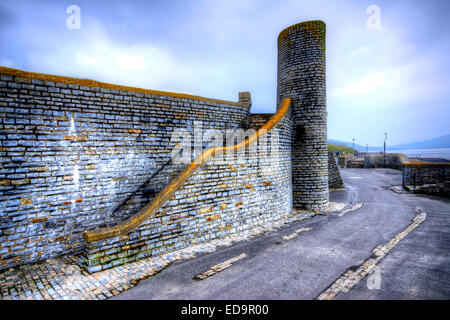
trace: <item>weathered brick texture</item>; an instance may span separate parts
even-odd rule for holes
[[[83,241],[82,232],[117,225],[124,221],[133,221],[134,215],[145,206],[175,177],[179,177],[185,166],[169,161],[175,143],[170,140],[173,129],[184,128],[192,135],[195,127],[201,123],[204,130],[211,128],[219,129],[225,137],[227,129],[244,128],[258,129],[270,119],[270,114],[250,114],[251,97],[249,92],[239,93],[239,103],[114,85],[87,80],[36,74],[0,67],[0,269],[71,253],[85,252],[85,267],[92,273],[144,257],[156,255],[192,244],[219,238],[227,234],[248,229],[288,215],[293,207],[321,210],[328,206],[328,161],[326,136],[325,24],[318,20],[293,26],[283,31],[279,36],[278,83],[278,103],[287,96],[293,100],[281,122],[271,122],[275,127],[264,139],[269,146],[268,153],[249,153],[238,161],[218,157],[211,159],[180,185],[167,201],[142,223],[134,225],[120,236]],[[261,140],[256,151],[262,151],[264,144]]]
[[[337,165],[335,157],[333,152],[328,152],[328,178],[329,188],[336,189],[345,187],[341,177],[338,166]]]
[[[156,255],[193,244],[208,241],[264,224],[286,216],[291,212],[292,206],[291,161],[291,116],[290,111],[281,123],[266,136],[270,148],[268,154],[261,156],[260,149],[262,144],[258,144],[256,156],[247,156],[240,160],[229,160],[225,158],[213,158],[206,163],[177,190],[170,201],[167,201],[157,213],[140,226],[125,235],[86,243],[86,267],[89,272],[94,272],[146,257]],[[273,145],[271,141],[279,141]]]
[[[294,125],[294,136],[292,155],[294,202],[294,207],[323,210],[328,206],[328,180],[327,171],[328,165],[327,142],[326,82],[325,53],[325,23],[321,21],[308,21],[290,27],[282,31],[278,38],[278,67],[277,90],[277,101],[280,102],[283,98],[290,97],[292,102]]]
[[[403,186],[406,187],[412,191],[423,193],[439,194],[449,196],[450,194],[450,163],[410,163],[404,165],[403,172]]]
[[[254,113],[250,114],[250,122],[249,127],[256,130],[257,129],[261,128],[271,117],[274,114],[266,113]]]
[[[153,174],[170,159],[173,144],[169,143],[173,128],[186,128],[192,133],[195,121],[201,121],[204,129],[215,128],[224,132],[228,128],[243,127],[248,120],[249,109],[247,105],[230,102],[185,98],[174,96],[85,86],[72,83],[56,82],[10,75],[3,73],[0,79],[0,138],[1,142],[0,185],[0,268],[57,256],[64,253],[81,252],[84,246],[81,235],[83,231],[117,223],[133,214],[151,199],[152,192],[142,192],[149,189],[157,192],[185,166],[170,164],[157,174]]]

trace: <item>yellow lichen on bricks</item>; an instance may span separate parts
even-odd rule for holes
[[[219,214],[214,214],[216,215],[211,215],[206,217],[206,221],[208,222],[216,220],[220,218],[222,216]]]
[[[29,79],[34,79],[44,81],[56,82],[81,85],[81,86],[101,88],[135,92],[146,94],[182,98],[217,103],[224,103],[237,106],[245,107],[249,107],[242,103],[202,97],[190,94],[169,92],[154,90],[118,85],[87,79],[82,79],[63,76],[52,75],[32,72],[0,66],[0,73],[6,75],[20,77],[28,81],[32,81]]]
[[[222,225],[218,227],[219,231],[227,231],[231,229],[232,227],[232,225],[231,224],[227,224],[224,226]]]
[[[30,83],[32,82],[30,78],[24,77],[16,77],[16,82],[23,83]]]
[[[11,180],[11,184],[16,186],[28,184],[30,183],[30,179],[21,179],[19,180]]]
[[[49,219],[47,217],[44,217],[40,218],[35,218],[31,220],[31,223],[40,223],[45,222]]]
[[[140,129],[129,129],[128,128],[127,133],[132,134],[139,134],[143,131]]]
[[[95,155],[96,153],[96,151],[94,150],[87,150],[86,149],[85,154],[90,155]]]
[[[77,135],[76,137],[76,141],[79,142],[83,142],[88,141],[88,136],[86,135]]]
[[[213,206],[209,206],[209,207],[202,208],[198,210],[197,211],[198,214],[203,214],[208,213],[213,211]]]
[[[46,166],[39,166],[35,167],[30,167],[30,171],[41,172],[48,172],[49,170],[50,169]]]
[[[0,186],[7,186],[11,185],[11,180],[9,179],[3,179],[1,180],[0,181]]]
[[[450,166],[450,163],[442,162],[433,162],[421,161],[419,162],[410,162],[404,163],[404,167],[408,167],[425,166],[431,166],[429,167],[438,166]]]
[[[249,189],[250,193],[251,192],[255,191],[254,186],[250,184],[245,184],[245,188]]]
[[[33,202],[32,198],[21,198],[20,201],[20,205],[29,205],[33,204]]]
[[[75,141],[76,139],[76,135],[65,135],[64,138],[64,140]]]
[[[79,142],[83,142],[88,140],[88,136],[86,135],[65,135],[64,138],[64,140],[75,141]]]

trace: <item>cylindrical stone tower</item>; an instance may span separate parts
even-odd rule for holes
[[[326,102],[326,67],[325,44],[326,24],[321,21],[308,21],[291,26],[282,31],[278,38],[278,65],[277,88],[277,106],[284,97],[290,97],[293,114],[292,174],[293,180],[293,203],[295,208],[322,210],[327,207],[329,198],[328,187],[327,121]]]

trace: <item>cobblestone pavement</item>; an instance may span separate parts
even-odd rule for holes
[[[231,245],[236,242],[246,240],[278,229],[289,223],[306,219],[313,217],[316,213],[304,211],[293,211],[292,215],[284,219],[268,224],[263,227],[258,227],[218,240],[196,245],[157,257],[153,257],[92,274],[88,273],[80,268],[83,256],[64,256],[60,258],[50,259],[40,263],[30,264],[8,269],[0,273],[0,300],[19,300],[26,299],[30,300],[53,299],[61,300],[86,299],[107,299],[133,287],[141,280],[150,277],[168,266],[175,261],[194,258],[196,254],[214,252],[218,247]],[[332,202],[328,210],[328,213],[343,206]]]
[[[246,257],[247,255],[244,253],[220,263],[213,266],[205,272],[201,274],[196,275],[194,278],[196,280],[201,280],[206,279],[206,278],[224,270],[232,266],[233,262],[237,261]]]

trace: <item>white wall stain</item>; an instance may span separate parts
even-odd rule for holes
[[[70,118],[70,122],[69,135],[76,135],[76,130],[74,118]]]
[[[79,167],[77,163],[74,167],[73,173],[73,177],[74,185],[77,192],[79,188]]]

